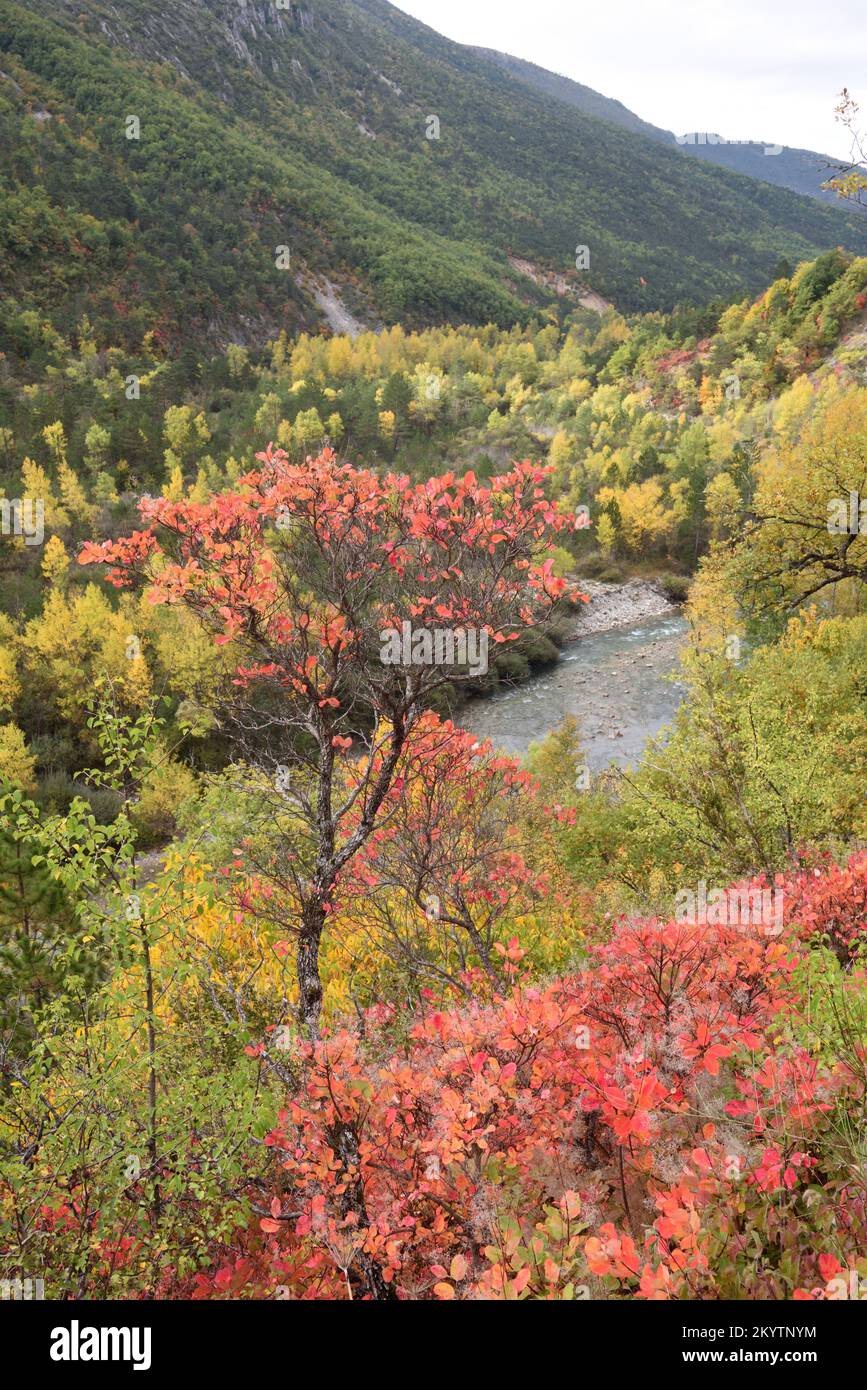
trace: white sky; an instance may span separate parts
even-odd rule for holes
[[[862,107],[862,127],[867,125],[867,3],[863,0],[666,0],[452,0],[397,0],[397,7],[451,39],[505,51],[572,78],[624,104],[644,119],[676,133],[711,130],[729,139],[755,139],[814,150],[843,159],[849,157],[850,139],[833,117],[838,93],[845,85]]]

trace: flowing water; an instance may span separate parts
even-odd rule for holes
[[[517,686],[503,687],[492,697],[473,699],[456,717],[456,722],[509,754],[523,755],[531,742],[541,739],[571,713],[578,721],[588,765],[594,772],[614,761],[623,766],[637,763],[646,740],[671,721],[684,693],[680,683],[666,678],[677,669],[677,651],[688,625],[682,617],[669,614],[581,638],[566,647],[556,664]]]

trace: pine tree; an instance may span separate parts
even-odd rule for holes
[[[30,863],[36,849],[25,839],[18,838],[6,827],[0,827],[0,1030],[5,1054],[21,1055],[34,1035],[35,1015],[64,988],[62,957],[67,942],[76,929],[74,914],[62,887],[45,868]],[[88,973],[95,974],[95,961],[90,961]]]

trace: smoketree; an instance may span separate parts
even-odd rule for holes
[[[298,465],[271,446],[256,458],[261,467],[206,503],[145,498],[139,506],[147,527],[124,539],[85,546],[82,563],[110,563],[109,580],[119,587],[145,582],[153,602],[185,604],[221,644],[232,643],[238,657],[231,694],[222,705],[222,719],[248,763],[269,773],[265,790],[284,852],[271,874],[291,904],[301,1019],[312,1039],[318,1036],[321,999],[319,952],[341,873],[394,811],[394,801],[436,688],[471,678],[470,666],[444,663],[451,653],[441,636],[474,636],[476,655],[487,640],[495,647],[545,619],[567,587],[543,557],[564,521],[543,491],[545,469],[524,461],[483,486],[471,472],[460,478],[451,473],[414,486],[406,476],[382,476],[338,462],[330,449]],[[410,660],[393,661],[394,634],[408,631],[412,634]]]

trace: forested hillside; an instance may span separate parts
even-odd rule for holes
[[[5,0],[0,8],[0,217],[5,292],[0,347],[11,359],[37,351],[46,324],[66,335],[86,312],[101,348],[141,341],[145,333],[172,350],[197,342],[246,341],[319,322],[313,282],[329,276],[353,313],[370,322],[516,322],[547,294],[525,271],[565,275],[564,288],[589,286],[628,311],[727,296],[765,284],[782,254],[798,260],[830,245],[867,249],[861,218],[684,160],[680,154],[537,93],[473,52],[440,38],[384,3],[324,0],[309,8],[183,0],[167,10],[140,2],[15,5]]]

